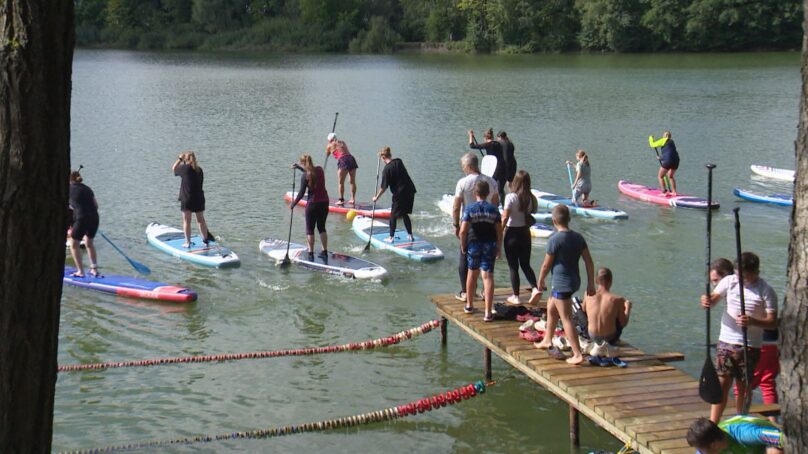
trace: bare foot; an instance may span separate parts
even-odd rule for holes
[[[387,237],[389,238],[385,238],[384,241],[388,243],[393,243],[394,239],[393,237]]]
[[[552,345],[550,341],[544,341],[540,342],[535,342],[534,345],[535,348],[546,350],[550,348],[551,348]]]
[[[584,359],[582,355],[574,355],[565,361],[569,364],[574,365],[578,365],[584,362]]]
[[[355,200],[353,199],[350,200],[346,203],[352,205],[350,206],[355,206],[356,204]]]

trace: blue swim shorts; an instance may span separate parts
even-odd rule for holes
[[[472,241],[468,243],[466,258],[467,260],[467,265],[469,270],[475,270],[480,269],[487,272],[493,272],[496,258],[496,241],[484,242]]]

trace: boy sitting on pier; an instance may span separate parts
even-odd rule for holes
[[[613,281],[611,269],[602,266],[598,271],[596,279],[598,287],[594,296],[586,296],[584,300],[583,311],[586,315],[588,322],[588,333],[591,340],[596,343],[608,342],[610,344],[614,344],[619,341],[623,328],[628,324],[632,305],[630,301],[619,295],[609,292]]]
[[[702,454],[745,453],[776,454],[783,453],[781,434],[781,430],[768,420],[757,417],[740,415],[722,421],[717,425],[707,418],[700,418],[692,424],[686,436],[688,444]]]

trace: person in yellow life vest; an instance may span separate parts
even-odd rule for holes
[[[664,131],[662,138],[655,141],[653,136],[649,136],[649,146],[656,150],[660,164],[658,175],[659,184],[663,193],[673,196],[677,196],[676,183],[674,175],[679,166],[680,159],[670,131]],[[661,154],[657,148],[661,147]]]

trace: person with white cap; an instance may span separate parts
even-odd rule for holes
[[[341,206],[345,205],[344,196],[344,184],[346,176],[350,176],[351,194],[351,198],[347,204],[355,205],[356,185],[355,181],[357,165],[356,161],[350,152],[345,142],[336,138],[336,134],[332,132],[327,135],[326,161],[329,155],[333,154],[337,162],[338,190],[339,198],[336,205]]]

